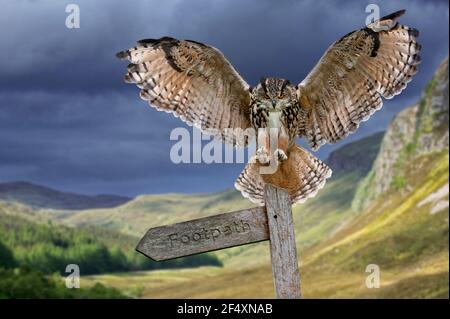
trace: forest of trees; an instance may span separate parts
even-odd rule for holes
[[[37,224],[16,216],[2,215],[0,221],[0,263],[15,263],[17,267],[26,266],[46,274],[51,274],[58,272],[63,275],[67,264],[78,264],[83,275],[137,270],[146,270],[166,268],[177,268],[201,266],[205,265],[222,266],[221,261],[213,254],[204,254],[171,260],[163,262],[154,262],[133,250],[137,240],[126,236],[92,227],[88,228],[71,228],[57,225]],[[5,248],[12,252],[12,257],[5,252]]]
[[[27,266],[22,266],[19,268],[14,268],[19,264],[15,260],[11,251],[5,245],[0,242],[0,299],[8,299],[13,298],[17,299],[32,298],[61,298],[70,299],[79,298],[83,299],[92,298],[98,299],[103,298],[109,299],[116,298],[127,298],[115,288],[108,288],[98,283],[92,287],[88,288],[71,289],[67,289],[59,276],[47,276],[42,273]]]
[[[60,275],[66,276],[65,269],[68,264],[77,264],[80,268],[80,275],[97,274],[124,271],[190,267],[206,265],[221,266],[221,261],[213,254],[204,254],[177,259],[164,262],[155,262],[134,251],[136,238],[99,228],[92,227],[86,228],[71,228],[58,225],[34,223],[18,216],[0,214],[0,299],[5,298],[127,298],[122,293],[115,289],[105,287],[99,283],[89,288],[67,289]]]

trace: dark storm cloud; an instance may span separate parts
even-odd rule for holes
[[[286,77],[295,83],[303,79],[331,43],[348,32],[363,26],[366,15],[365,8],[369,1],[194,1],[70,1],[79,4],[81,13],[81,29],[72,30],[65,27],[65,6],[70,2],[58,1],[1,1],[0,38],[2,45],[0,53],[0,180],[29,180],[80,192],[113,192],[127,194],[176,191],[193,192],[216,190],[230,187],[243,165],[174,165],[169,159],[171,129],[181,125],[178,119],[151,109],[139,100],[137,88],[121,83],[125,65],[114,57],[115,52],[132,46],[137,39],[167,35],[201,41],[219,48],[250,84],[254,85],[262,75]],[[360,128],[357,134],[351,136],[346,142],[385,128],[394,114],[403,108],[416,102],[422,89],[448,51],[448,1],[378,1],[383,15],[405,7],[408,13],[400,21],[420,29],[423,48],[421,71],[403,94],[385,103],[385,107]],[[323,157],[336,146],[324,146],[318,154]],[[218,177],[211,180],[210,175]]]

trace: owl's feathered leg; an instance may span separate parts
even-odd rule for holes
[[[264,205],[264,189],[266,184],[270,184],[280,188],[286,189],[289,193],[293,204],[300,203],[313,196],[325,185],[326,179],[330,177],[332,173],[331,169],[324,163],[307,151],[299,146],[294,144],[287,149],[287,159],[280,163],[275,173],[271,174],[261,174],[261,168],[263,165],[258,162],[249,163],[241,173],[235,183],[235,188],[241,192],[244,197],[248,198],[253,202],[259,205]]]
[[[280,162],[287,160],[288,156],[287,155],[290,139],[289,134],[287,130],[283,125],[279,130],[279,132],[277,140],[277,147],[274,152],[274,156],[277,161]]]
[[[269,129],[267,128],[259,128],[257,131],[257,141],[256,158],[261,164],[265,164],[269,163],[270,159],[270,138]]]
[[[276,165],[283,161],[287,160],[287,153],[290,143],[290,137],[288,132],[286,128],[283,126],[279,128],[258,128],[257,141],[256,159],[262,164],[267,164],[274,159]]]

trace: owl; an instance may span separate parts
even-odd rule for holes
[[[257,147],[254,160],[250,161],[236,180],[235,186],[243,195],[259,205],[264,205],[264,188],[267,183],[287,190],[293,204],[304,201],[317,193],[331,175],[331,169],[307,150],[295,144],[296,137],[304,138],[312,149],[316,150],[325,143],[335,143],[356,131],[361,122],[368,120],[371,115],[382,107],[382,98],[389,99],[400,93],[417,72],[421,47],[417,42],[418,30],[397,23],[398,18],[404,14],[405,9],[384,17],[361,29],[348,33],[329,47],[313,69],[301,83],[294,85],[285,79],[269,77],[260,79],[260,83],[252,87],[243,79],[219,50],[205,44],[190,40],[178,40],[170,37],[140,40],[136,47],[117,53],[118,58],[130,61],[124,81],[136,84],[140,89],[140,97],[158,110],[168,112],[205,132],[220,137],[224,142],[239,146],[246,146],[255,138]],[[269,173],[263,169],[269,166],[276,168]]]

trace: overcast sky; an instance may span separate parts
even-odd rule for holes
[[[184,125],[170,115],[158,112],[139,99],[137,88],[122,82],[126,64],[116,59],[114,53],[134,45],[135,41],[144,38],[157,38],[165,35],[199,41],[218,47],[251,85],[255,85],[261,76],[279,76],[297,83],[303,79],[331,43],[350,31],[364,26],[366,4],[379,3],[382,15],[404,8],[408,10],[401,22],[419,29],[423,50],[420,71],[402,95],[385,103],[383,109],[362,125],[358,132],[337,145],[322,147],[317,156],[324,158],[331,150],[348,142],[385,129],[394,114],[418,100],[422,89],[440,63],[448,54],[448,1],[306,1],[229,1],[50,1],[0,0],[0,182],[22,180],[43,184],[62,190],[91,194],[98,193],[112,193],[128,195],[147,193],[219,191],[231,187],[245,164],[172,164],[169,155],[173,142],[169,140],[171,129]],[[65,8],[68,3],[78,4],[81,12],[80,29],[68,29],[65,25],[66,15]]]

